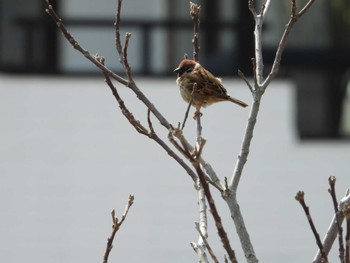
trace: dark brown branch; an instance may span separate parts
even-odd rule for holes
[[[107,73],[109,76],[125,86],[129,87],[141,101],[145,104],[147,108],[149,108],[159,121],[166,129],[170,129],[171,125],[165,118],[155,107],[141,91],[137,86],[135,82],[126,80],[113,72],[110,69],[100,62],[86,50],[82,48],[74,38],[68,31],[64,25],[61,20],[53,9],[49,2],[49,0],[45,0],[46,11],[52,18],[56,24],[65,37],[73,47],[82,54],[95,65],[105,74]],[[121,61],[123,61],[123,54],[121,57]]]
[[[226,232],[223,227],[222,221],[220,216],[217,210],[213,197],[212,197],[208,183],[207,183],[205,175],[201,168],[198,160],[193,160],[193,164],[196,170],[201,183],[210,208],[210,211],[212,215],[220,238],[224,248],[226,251],[231,262],[236,263],[237,261],[234,250],[232,248]]]
[[[123,48],[121,44],[120,35],[120,22],[121,8],[122,0],[118,0],[117,2],[117,6],[116,10],[114,26],[115,26],[115,43],[116,49],[118,53],[118,58],[123,67],[124,65],[123,52]]]
[[[194,26],[194,36],[192,40],[193,46],[193,60],[197,61],[198,63],[199,59],[199,49],[200,51],[199,42],[199,28],[200,22],[199,18],[200,10],[200,5],[195,4],[192,2],[190,2],[190,14],[192,18]]]
[[[45,5],[46,9],[45,10],[52,18],[57,26],[60,30],[64,36],[72,46],[75,49],[81,53],[96,66],[102,71],[105,72],[111,77],[119,82],[124,85],[128,85],[128,81],[125,79],[116,74],[98,61],[85,49],[79,45],[79,44],[67,29],[62,21],[54,10],[52,6],[48,0],[45,0]]]
[[[126,74],[130,83],[132,80],[132,75],[130,66],[128,62],[127,55],[127,51],[129,42],[131,35],[131,33],[126,33],[125,38],[124,48],[122,47],[120,35],[120,22],[121,10],[122,0],[118,0],[117,3],[116,13],[114,27],[115,25],[115,41],[116,49],[119,55],[119,60],[123,66]]]
[[[344,263],[345,258],[344,256],[345,250],[344,252],[343,233],[343,229],[341,225],[340,220],[338,206],[338,202],[336,196],[335,187],[336,179],[334,176],[330,176],[328,179],[330,187],[328,190],[332,198],[333,205],[336,219],[337,228],[338,232],[339,252],[339,256],[341,263]]]
[[[238,70],[238,75],[244,80],[246,84],[249,88],[252,93],[254,92],[254,88],[253,87],[250,83],[249,81],[241,70]]]
[[[129,33],[127,32],[125,36],[125,42],[123,51],[124,65],[127,77],[130,82],[133,81],[132,77],[131,68],[128,62],[128,58],[127,53],[129,41],[131,37],[131,33]]]
[[[149,137],[149,131],[139,122],[141,121],[136,120],[132,113],[131,113],[125,105],[124,101],[123,101],[114,85],[113,84],[110,78],[106,73],[105,75],[105,80],[107,84],[110,88],[112,92],[113,95],[117,101],[121,110],[122,114],[126,117],[129,122],[136,130],[138,132],[148,137]]]
[[[314,235],[318,247],[321,252],[321,256],[323,260],[324,263],[328,262],[327,256],[324,251],[322,242],[321,241],[319,235],[313,222],[312,218],[310,214],[309,208],[306,204],[304,198],[304,192],[302,191],[298,191],[295,197],[295,199],[299,202],[302,207],[304,211],[310,226]]]
[[[112,217],[112,222],[113,222],[111,235],[109,237],[107,240],[107,243],[105,252],[103,258],[103,263],[107,263],[108,261],[109,255],[113,247],[113,242],[116,234],[125,220],[130,208],[133,204],[134,200],[134,196],[133,195],[129,195],[128,203],[127,204],[124,212],[120,221],[119,221],[117,217],[115,217],[115,210],[113,209],[111,213]]]
[[[182,130],[179,128],[172,128],[169,130],[168,137],[169,141],[190,161],[192,160],[188,157],[188,152],[195,152],[195,148],[192,147],[188,142],[184,136]],[[200,156],[199,160],[202,166],[207,173],[208,175],[207,179],[209,183],[219,190],[220,193],[223,193],[224,189],[219,179],[209,163],[205,162],[205,160]],[[181,144],[181,145],[176,141],[174,137],[178,139]]]
[[[201,168],[200,161],[199,162],[201,152],[203,147],[205,143],[205,140],[201,140],[197,148],[193,154],[188,151],[188,149],[184,148],[183,151],[191,162],[196,171],[205,195],[212,215],[220,238],[224,248],[226,251],[231,262],[236,263],[237,261],[234,250],[232,248],[226,232],[224,229],[221,219],[210,191],[209,185],[206,179],[206,175]]]
[[[110,88],[115,98],[116,99],[123,114],[127,119],[130,123],[139,133],[144,135],[158,143],[174,160],[178,162],[180,166],[184,168],[184,169],[192,179],[194,181],[196,181],[197,176],[191,168],[164,142],[155,132],[152,124],[150,120],[150,109],[148,109],[148,123],[150,128],[150,132],[137,120],[135,118],[125,105],[124,101],[121,98],[117,90],[113,84],[111,80],[107,74],[105,74],[106,83]]]

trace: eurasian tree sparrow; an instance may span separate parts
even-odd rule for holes
[[[215,77],[214,75],[204,68],[197,62],[193,60],[185,59],[180,62],[178,67],[173,71],[178,73],[176,81],[178,86],[179,86],[181,95],[184,100],[189,103],[192,96],[192,104],[196,109],[194,116],[195,117],[199,114],[201,114],[200,109],[201,107],[205,107],[214,103],[222,101],[230,101],[243,107],[249,106],[247,104],[239,100],[228,95],[226,90],[223,85],[220,78]],[[195,86],[195,90],[193,91],[194,86]]]

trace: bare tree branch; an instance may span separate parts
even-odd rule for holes
[[[133,195],[129,195],[128,202],[125,208],[125,210],[120,221],[119,221],[117,217],[115,217],[115,210],[113,209],[111,213],[112,217],[112,222],[113,222],[111,235],[110,236],[107,240],[107,243],[105,252],[103,258],[103,263],[107,263],[108,261],[109,255],[113,247],[113,242],[116,234],[125,220],[130,208],[133,204],[134,200],[134,196]]]
[[[208,251],[212,259],[215,263],[219,263],[219,262],[216,257],[211,247],[208,242],[205,234],[203,234],[199,223],[195,223],[196,229],[200,235],[201,239],[203,240],[204,244]]]
[[[144,135],[158,143],[166,152],[182,166],[187,173],[192,179],[194,181],[196,181],[197,177],[193,170],[166,144],[155,132],[152,124],[150,120],[150,109],[148,109],[148,120],[150,131],[147,130],[140,122],[141,121],[136,120],[132,113],[126,107],[124,102],[119,95],[119,94],[108,75],[105,74],[106,83],[110,88],[113,94],[116,99],[123,114],[128,120],[130,123],[139,133]]]
[[[199,60],[199,49],[200,51],[199,42],[199,28],[200,22],[199,18],[200,10],[200,6],[191,2],[190,3],[190,14],[192,18],[194,26],[194,36],[192,40],[193,46],[193,59],[198,62]]]
[[[344,256],[345,250],[344,252],[343,233],[343,229],[340,222],[339,221],[339,217],[338,202],[336,197],[335,188],[336,179],[334,176],[330,176],[328,180],[329,182],[330,187],[328,190],[332,198],[333,205],[335,214],[335,216],[337,223],[338,234],[339,250],[339,254],[340,262],[343,263],[344,263],[345,258]]]
[[[311,216],[309,211],[309,207],[306,204],[304,198],[304,192],[300,191],[296,194],[295,198],[300,204],[302,207],[304,211],[311,228],[312,231],[316,240],[316,242],[320,252],[321,252],[321,257],[324,263],[328,262],[327,255],[324,251],[323,245],[321,241],[318,233],[314,224]]]
[[[249,81],[241,70],[238,70],[238,75],[244,80],[246,84],[249,88],[252,93],[254,92],[254,88],[253,87],[250,83]]]
[[[325,254],[328,254],[330,251],[337,236],[338,232],[338,221],[341,225],[344,219],[344,210],[346,210],[346,207],[350,206],[350,193],[349,189],[348,189],[345,194],[345,195],[340,201],[338,206],[338,210],[341,211],[338,218],[334,215],[329,227],[322,242],[323,246],[323,250]],[[318,250],[313,260],[313,263],[321,263],[322,261],[322,255],[320,250]]]
[[[128,44],[130,39],[131,35],[130,33],[126,33],[125,38],[124,49],[121,44],[120,31],[120,22],[121,10],[122,0],[118,0],[117,3],[116,13],[114,27],[115,25],[115,43],[116,49],[118,53],[119,60],[123,67],[127,76],[129,81],[132,81],[132,78],[131,69],[128,62],[127,55]]]
[[[262,85],[266,88],[273,78],[277,75],[279,68],[282,55],[287,43],[287,40],[291,31],[291,30],[295,24],[306,12],[312,5],[315,1],[316,0],[309,0],[305,5],[300,12],[296,12],[296,0],[291,0],[291,15],[290,19],[285,28],[285,30],[282,36],[276,52],[275,58],[273,63],[272,68],[268,76]]]
[[[238,262],[236,258],[235,253],[230,244],[226,231],[224,230],[222,222],[218,212],[213,198],[210,191],[208,183],[206,181],[205,176],[199,164],[195,159],[193,163],[194,165],[196,170],[202,186],[210,208],[210,212],[211,212],[214,219],[218,234],[231,262],[233,263]]]
[[[235,165],[233,171],[229,186],[225,191],[224,197],[228,205],[237,231],[239,231],[238,235],[247,260],[250,263],[257,263],[258,259],[256,258],[253,246],[250,239],[241,214],[237,200],[237,190],[242,174],[246,162],[250,151],[250,147],[260,106],[261,99],[267,87],[278,72],[282,54],[285,48],[290,31],[294,25],[312,4],[315,0],[309,0],[302,10],[296,16],[294,11],[295,1],[297,0],[291,0],[291,17],[282,36],[278,47],[276,53],[272,68],[266,79],[264,79],[264,67],[262,49],[262,31],[264,19],[271,3],[271,1],[267,0],[260,10],[262,11],[258,14],[254,6],[254,0],[248,0],[248,7],[252,14],[255,22],[254,32],[255,50],[255,55],[253,60],[254,78],[254,86],[248,84],[250,83],[242,78],[246,82],[252,93],[253,101],[242,142],[241,148]]]
[[[231,262],[237,262],[234,250],[231,247],[226,231],[225,231],[220,217],[213,198],[210,191],[206,176],[201,167],[199,159],[200,158],[201,150],[205,143],[204,139],[201,140],[198,149],[193,152],[190,152],[186,144],[182,139],[184,138],[180,129],[174,129],[174,131],[169,134],[170,140],[175,146],[180,151],[185,154],[192,164],[195,169],[199,179],[206,198],[218,232],[218,234]],[[174,140],[173,134],[179,139],[181,145]]]
[[[205,195],[203,188],[201,186],[199,179],[197,179],[196,183],[196,187],[198,198],[199,219],[199,223],[194,223],[196,224],[196,228],[200,235],[198,239],[197,243],[193,242],[191,244],[192,247],[198,256],[199,262],[203,263],[208,262],[209,262],[208,258],[205,252],[206,247],[207,248],[209,253],[211,252],[206,244],[207,244],[207,240],[206,240],[208,236],[207,229],[207,209]]]
[[[72,46],[75,49],[81,53],[89,60],[101,70],[106,72],[111,77],[119,82],[124,85],[128,85],[128,81],[113,72],[104,65],[102,64],[97,60],[85,49],[79,45],[79,44],[70,33],[67,29],[50,4],[49,0],[45,0],[45,4],[46,10],[45,10],[52,18],[65,37]]]

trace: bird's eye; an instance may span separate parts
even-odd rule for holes
[[[192,71],[193,71],[194,68],[190,67],[191,68],[187,68],[185,71],[188,73]]]

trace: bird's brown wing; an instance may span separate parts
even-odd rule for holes
[[[197,92],[202,95],[204,96],[208,96],[213,97],[225,99],[228,97],[227,92],[227,91],[222,84],[220,80],[214,76],[209,71],[205,70],[199,70],[198,73],[200,79],[201,80],[197,82],[198,87],[197,88]]]

